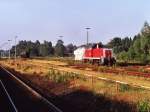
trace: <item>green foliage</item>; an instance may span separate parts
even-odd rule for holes
[[[108,44],[108,46],[112,48],[112,47],[116,46],[120,46],[122,43],[121,38],[120,37],[116,37],[112,39]]]
[[[141,31],[138,35],[134,36],[133,41],[132,39],[127,37],[122,39],[120,38],[115,38],[109,42],[109,45],[113,47],[113,50],[116,55],[118,59],[123,60],[125,62],[129,60],[143,62],[141,63],[148,64],[150,61],[150,27],[148,23],[146,21]]]
[[[123,51],[127,52],[132,44],[132,39],[128,37],[126,37],[122,39],[120,37],[116,37],[112,39],[107,45],[108,47],[113,48],[113,52],[116,54],[117,54]]]
[[[148,22],[146,20],[144,24],[144,25],[141,31],[141,32],[143,36],[146,36],[150,34],[150,27]]]
[[[52,42],[46,41],[45,41],[42,43],[41,44],[38,40],[35,42],[28,41],[24,40],[26,41],[19,41],[19,44],[18,42],[16,49],[17,47],[17,56],[19,56],[23,55],[25,57],[36,57],[41,56],[39,57],[43,56],[41,57],[53,56],[55,54],[57,56],[64,56],[64,54],[69,54],[66,56],[72,56],[73,52],[76,48],[76,46],[72,44],[70,44],[66,46],[63,45],[63,41],[62,40],[58,40],[58,41],[55,47],[52,46]],[[13,54],[14,56],[15,52],[15,47],[14,45],[11,49],[11,54]],[[1,50],[0,52],[2,52]]]
[[[132,39],[127,37],[126,36],[123,40],[122,38],[122,46],[123,50],[127,52],[129,49],[132,43]]]
[[[48,56],[53,55],[53,50],[52,43],[50,42],[44,41],[44,43],[39,46],[39,55],[42,56]]]
[[[121,84],[120,85],[119,91],[122,92],[129,91],[130,88],[129,85]]]
[[[145,54],[141,54],[141,60],[140,61],[145,64],[148,64],[149,60],[148,62],[147,55]]]
[[[63,41],[62,40],[58,40],[56,45],[55,48],[55,55],[58,56],[63,57],[65,52],[65,48],[63,44]]]
[[[37,40],[36,42],[26,41],[19,41],[19,42],[16,48],[17,48],[17,55],[20,56],[21,54],[25,55],[29,55],[26,57],[35,56],[46,56],[51,55],[53,54],[53,50],[52,43],[47,41],[43,41],[45,42],[42,44]],[[15,50],[15,46],[14,45],[11,49],[11,54],[14,54]]]
[[[58,70],[55,70],[51,68],[47,74],[46,77],[51,80],[57,83],[63,83],[73,80],[80,79],[84,81],[87,79],[82,75],[76,73],[70,72],[62,72]]]
[[[65,49],[67,54],[66,55],[70,56],[74,56],[73,55],[74,50],[77,48],[76,46],[72,44],[68,44],[66,47],[66,49]]]
[[[134,91],[138,92],[143,91],[143,89],[135,87],[129,86],[131,85],[123,84],[119,84],[119,91],[122,92],[132,92],[132,91],[136,92]]]
[[[129,60],[133,60],[134,59],[136,54],[134,49],[132,45],[129,49],[128,53],[129,59]]]
[[[135,51],[136,55],[137,54],[141,52],[141,38],[138,39],[134,41],[136,42],[133,43],[133,47]]]
[[[124,60],[124,62],[127,62],[129,59],[128,53],[124,51],[122,52],[118,55],[118,58]]]
[[[116,54],[122,52],[123,50],[122,51],[122,46],[114,46],[113,48],[113,52]]]
[[[150,101],[146,100],[144,101],[139,101],[137,105],[138,111],[141,112],[150,112]]]

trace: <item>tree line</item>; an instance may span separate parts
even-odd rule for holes
[[[69,45],[65,46],[63,41],[62,40],[58,40],[55,46],[52,45],[52,42],[48,41],[44,41],[43,43],[40,43],[38,40],[34,42],[30,41],[22,40],[23,41],[19,41],[19,42],[16,46],[17,52],[17,56],[28,57],[28,58],[31,57],[36,57],[41,56],[39,57],[54,56],[60,56],[60,57],[73,55],[73,52],[76,48],[76,46],[72,44],[67,44]],[[11,49],[11,54],[15,54],[15,47],[14,45]]]
[[[130,37],[120,38],[122,37],[116,37],[111,40],[107,45],[107,47],[113,48],[114,53],[117,59],[119,59],[127,62],[128,61],[136,61],[144,63],[149,63],[150,61],[150,26],[148,22],[145,22],[143,27],[139,33],[132,38]]]

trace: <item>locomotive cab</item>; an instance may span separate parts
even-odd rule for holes
[[[116,63],[116,61],[114,57],[113,58],[113,53],[112,49],[108,49],[104,48],[104,55],[103,59],[104,57],[103,62],[102,64],[105,65],[110,65],[111,66]]]

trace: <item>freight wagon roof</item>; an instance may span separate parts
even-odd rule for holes
[[[83,47],[79,47],[81,48],[76,48],[78,49],[74,50],[74,54],[76,54],[81,53],[85,51],[85,48]]]

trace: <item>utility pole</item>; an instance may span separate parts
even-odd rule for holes
[[[16,39],[19,37],[15,36],[15,60],[16,62],[17,52],[16,43]]]
[[[1,59],[3,57],[2,52],[1,50]]]
[[[59,36],[60,40],[64,39],[63,38],[63,36]]]
[[[89,30],[92,29],[88,27],[84,29],[88,30],[87,31],[87,47],[89,43]]]
[[[11,57],[10,51],[11,47],[11,41],[13,40],[8,40],[10,46],[9,51],[9,60]]]
[[[2,46],[3,47],[7,44],[9,43],[6,42],[4,43],[0,46],[1,52],[1,58],[4,57],[4,51],[2,50]]]
[[[92,29],[88,27],[86,28],[85,28],[87,32],[87,48],[89,44],[89,30]],[[92,91],[94,91],[94,76],[92,74]]]

